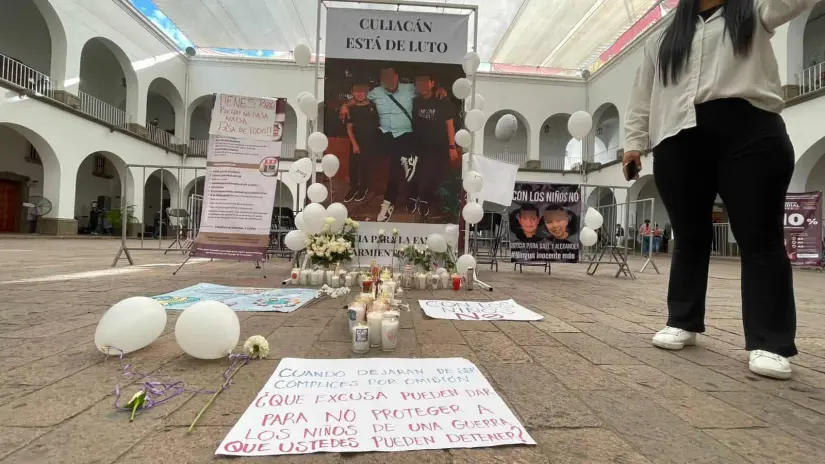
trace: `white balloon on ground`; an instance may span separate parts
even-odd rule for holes
[[[306,67],[310,62],[312,53],[310,47],[306,44],[302,43],[297,45],[293,51],[293,55],[296,62],[300,67]]]
[[[570,116],[568,123],[568,130],[571,136],[578,140],[582,140],[585,138],[592,128],[593,123],[591,115],[585,111],[579,111]]]
[[[448,224],[445,228],[445,233],[444,235],[449,244],[454,246],[457,244],[459,237],[459,230],[457,226],[452,224]]]
[[[318,203],[311,203],[305,207],[303,211],[304,215],[304,221],[310,230],[311,233],[316,233],[320,232],[324,225],[326,216],[326,208]]]
[[[469,98],[472,94],[472,84],[468,79],[464,78],[459,78],[453,83],[452,90],[455,97],[462,100]]]
[[[462,67],[466,74],[471,75],[475,74],[480,67],[481,61],[480,57],[475,51],[470,51],[464,56],[463,60]]]
[[[298,230],[308,233],[308,228],[303,218],[303,212],[299,212],[295,217],[294,222]]]
[[[485,101],[482,95],[477,93],[475,95],[475,101],[472,108],[482,110],[484,109]]]
[[[340,166],[340,162],[337,156],[333,154],[327,154],[322,157],[321,163],[324,174],[330,177],[335,176],[338,171]]]
[[[464,254],[457,259],[456,263],[456,267],[459,273],[463,273],[467,271],[467,269],[471,267],[474,268],[476,267],[476,259],[472,255],[468,254]]]
[[[475,202],[470,202],[465,205],[462,211],[462,216],[466,222],[472,225],[479,223],[483,218],[484,213],[483,208],[481,205]]]
[[[307,191],[307,195],[311,201],[315,203],[320,203],[327,199],[328,193],[328,189],[324,184],[320,183],[314,183],[308,187]]]
[[[468,130],[472,132],[476,132],[479,131],[483,128],[485,119],[485,115],[482,110],[476,109],[468,111],[465,117],[465,125]]]
[[[447,243],[445,237],[440,234],[436,233],[431,233],[427,238],[426,244],[431,251],[438,253],[443,253],[447,251]]]
[[[299,103],[299,108],[304,115],[310,120],[316,119],[318,115],[318,102],[316,98],[312,95],[308,95],[301,99]]]
[[[144,348],[156,340],[161,334],[166,326],[167,318],[166,310],[160,302],[151,298],[139,296],[125,299],[112,306],[103,314],[96,328],[94,344],[99,350],[108,355],[116,355],[128,353]]]
[[[587,227],[585,227],[580,230],[579,238],[582,245],[587,246],[592,246],[596,244],[598,239],[598,235],[594,230]]]
[[[500,141],[509,141],[516,133],[518,129],[518,121],[514,114],[504,114],[497,122],[495,128],[495,137]]]
[[[191,356],[201,359],[217,359],[227,357],[238,344],[240,336],[240,327],[238,317],[231,308],[222,302],[214,301],[201,301],[184,310],[177,320],[175,330],[175,338],[182,350]]]
[[[468,148],[472,145],[473,137],[471,133],[465,129],[461,129],[455,133],[455,143],[463,148]]]
[[[481,174],[473,170],[469,170],[464,176],[463,181],[463,187],[466,192],[472,194],[476,194],[480,192],[483,188],[483,178]]]
[[[348,216],[348,211],[345,205],[339,202],[330,204],[326,209],[327,216],[335,219],[339,223],[343,224]]]
[[[312,171],[312,161],[308,158],[303,158],[296,161],[290,166],[289,171],[290,178],[297,183],[303,183],[307,181],[311,177]]]
[[[328,147],[329,142],[327,136],[321,132],[315,132],[309,135],[307,143],[309,147],[313,152],[318,153],[323,153]]]
[[[589,207],[585,214],[584,221],[585,226],[591,229],[596,230],[602,227],[604,218],[595,208]]]
[[[286,234],[284,239],[284,243],[287,247],[289,249],[293,251],[299,251],[306,248],[306,242],[308,238],[307,234],[300,230],[293,230]]]

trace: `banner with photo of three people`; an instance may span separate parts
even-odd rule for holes
[[[394,228],[399,231],[398,250],[410,244],[423,244],[430,233],[444,233],[446,224],[459,224],[462,193],[461,174],[461,151],[453,139],[463,123],[463,103],[451,94],[454,81],[465,76],[461,63],[468,49],[468,15],[358,9],[328,8],[326,20],[326,43],[323,129],[329,140],[328,152],[338,155],[341,167],[330,183],[330,202],[341,202],[347,206],[350,217],[361,223],[358,246],[360,258],[389,264],[392,246],[379,242],[379,231],[383,229],[388,237]]]
[[[511,262],[560,262],[575,263],[579,261],[581,247],[578,234],[582,212],[582,195],[580,185],[525,182],[516,182],[513,195],[513,201],[509,209]]]

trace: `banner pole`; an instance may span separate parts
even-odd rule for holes
[[[470,110],[474,109],[476,101],[476,78],[478,70],[475,70],[472,75],[471,86]],[[467,172],[473,169],[473,155],[475,147],[475,134],[472,139],[468,156],[467,168],[462,173],[462,179]],[[474,9],[473,14],[474,19],[473,34],[473,51],[477,53],[478,29],[478,11]],[[470,225],[465,221],[465,228],[464,247],[465,253],[469,253]],[[473,200],[468,193],[468,200],[472,201]],[[465,116],[468,111],[465,104]],[[484,132],[482,127],[482,138]],[[459,211],[459,215],[461,215],[461,211]]]
[[[320,60],[321,28],[321,17],[324,0],[318,0],[316,15],[316,32],[315,55],[315,62],[314,95],[317,102],[319,99]],[[316,163],[315,154],[307,144],[308,157],[312,162],[311,178],[310,185],[316,183]],[[319,115],[316,115],[315,120],[307,122],[310,129],[307,137],[318,128],[317,122]]]

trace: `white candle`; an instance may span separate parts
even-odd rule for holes
[[[374,309],[367,313],[367,320],[370,330],[369,338],[371,347],[377,347],[382,345],[382,336],[381,327],[384,311],[377,311]]]
[[[397,345],[397,341],[400,314],[395,311],[387,311],[383,316],[381,326],[381,333],[382,347],[383,351],[393,351]]]
[[[347,316],[348,314],[349,326],[351,332],[358,323],[366,323],[366,305],[362,302],[354,302],[349,305]]]
[[[360,354],[367,353],[370,348],[370,327],[363,323],[359,323],[358,325],[354,326],[351,332],[352,342],[352,352]]]
[[[443,289],[449,289],[450,287],[450,274],[445,272],[440,275],[441,287]]]
[[[426,274],[420,273],[416,275],[417,287],[417,288],[422,290],[426,289]]]
[[[345,280],[345,286],[347,287],[351,287],[354,285],[353,282],[353,275],[354,274],[350,273],[346,275]]]
[[[326,282],[330,287],[334,288],[338,287],[338,279],[333,270],[327,270],[326,273]]]
[[[397,287],[397,283],[391,280],[384,283],[384,288],[387,294],[391,297],[395,296],[395,292]]]
[[[297,285],[299,281],[300,277],[301,270],[298,268],[293,268],[291,272],[291,284],[293,285]]]
[[[312,283],[310,282],[312,271],[308,270],[309,269],[305,269],[301,271],[300,276],[300,284],[303,285],[309,285]]]
[[[324,272],[321,270],[314,270],[312,274],[312,285],[321,285],[323,284]]]

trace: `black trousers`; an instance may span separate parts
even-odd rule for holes
[[[416,155],[418,155],[418,162],[415,174],[411,182],[409,196],[412,199],[419,199],[428,202],[431,206],[437,195],[438,189],[445,175],[449,170],[449,150],[447,144],[434,147],[419,146],[416,150]]]
[[[718,192],[727,209],[730,223],[741,253],[742,312],[747,351],[764,350],[787,357],[797,354],[795,344],[796,318],[791,265],[784,247],[783,215],[785,198],[794,167],[794,151],[780,115],[757,109],[744,100],[724,99],[697,105],[697,127],[686,130],[661,142],[654,150],[654,179],[671,222],[675,238],[668,293],[668,326],[703,333],[708,276],[709,258],[713,238],[712,209]]]
[[[387,186],[384,196],[384,200],[389,202],[395,206],[398,193],[399,184],[404,177],[404,171],[400,160],[410,156],[414,148],[414,137],[412,133],[405,133],[395,137],[390,133],[383,133],[381,137],[381,148],[384,155],[389,157]]]
[[[352,153],[349,158],[349,169],[350,189],[354,191],[361,191],[366,190],[369,186],[369,182],[372,175],[372,167],[375,160],[375,150],[373,142],[359,143],[360,151],[358,154]]]

